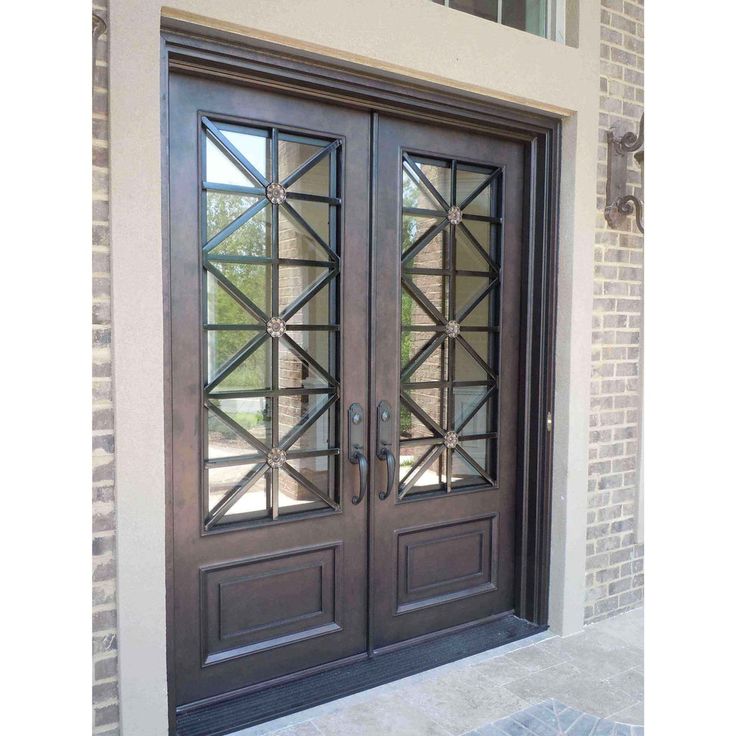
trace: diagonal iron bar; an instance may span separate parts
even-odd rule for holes
[[[281,183],[286,189],[294,183],[294,182],[305,174],[321,161],[324,157],[330,154],[341,145],[341,140],[335,140],[314,154],[284,179]]]
[[[448,225],[449,221],[445,217],[427,231],[404,252],[402,256],[402,263],[406,263],[413,258],[426,246]]]
[[[410,360],[402,371],[400,377],[402,382],[407,380],[430,356],[445,340],[446,334],[443,332],[428,340],[418,353]]]
[[[410,295],[424,310],[432,318],[439,324],[443,326],[447,324],[447,320],[416,286],[412,280],[402,277],[402,285]]]
[[[288,450],[306,431],[315,422],[337,401],[338,397],[337,393],[332,393],[326,401],[315,409],[308,413],[281,439],[280,446],[282,450]]]
[[[443,207],[445,211],[449,209],[450,206],[423,172],[408,154],[404,153],[403,158],[404,162],[409,166],[409,173],[422,184],[435,199]]]
[[[461,344],[468,353],[489,376],[495,381],[497,380],[497,376],[485,361],[465,339],[461,334],[456,336],[455,340]]]
[[[338,274],[334,268],[329,270],[313,282],[302,295],[295,300],[284,309],[279,315],[282,320],[287,321],[292,317],[310,300],[331,280]]]
[[[264,177],[251,163],[222,133],[207,117],[202,117],[202,123],[214,139],[215,143],[238,164],[244,168],[249,174],[253,178],[265,187],[270,183]]]
[[[487,286],[480,290],[476,296],[471,301],[466,304],[456,317],[457,321],[462,322],[483,300],[498,283],[497,279],[492,279]],[[488,328],[486,329],[490,330],[493,328]]]
[[[331,260],[335,262],[339,261],[338,257],[330,247],[302,216],[287,202],[283,202],[280,206],[287,215],[288,218],[293,220],[293,222],[306,231],[310,237],[324,249]]]
[[[434,461],[445,448],[443,444],[438,444],[427,451],[414,466],[410,469],[409,473],[405,476],[405,480],[400,483],[398,494],[398,498],[403,498],[411,489],[416,483],[424,472]]]
[[[460,453],[464,458],[479,475],[491,484],[495,486],[495,480],[491,478],[489,474],[461,447],[456,446],[454,451]]]
[[[476,406],[472,410],[463,420],[460,424],[455,427],[454,431],[459,434],[478,412],[486,403],[495,389],[496,387],[486,390]]]
[[[207,394],[217,386],[246,360],[269,338],[268,333],[264,332],[253,338],[234,355],[225,364],[211,382],[207,384],[204,390]]]
[[[402,390],[400,394],[401,401],[430,429],[436,433],[438,437],[444,437],[445,431],[410,397]]]
[[[326,503],[333,509],[337,509],[338,505],[335,501],[325,494],[313,483],[288,463],[286,463],[281,468],[297,482],[308,490],[313,494]]]
[[[299,358],[311,366],[330,384],[335,387],[339,385],[337,381],[311,356],[288,335],[283,333],[281,339],[287,347],[290,350]]]
[[[476,198],[487,187],[498,177],[502,170],[498,167],[493,173],[465,198],[465,199],[459,206],[461,210],[464,210],[466,206]]]
[[[228,237],[269,204],[266,198],[262,197],[259,201],[252,205],[234,220],[215,235],[203,246],[203,253],[209,253],[220,244]]]
[[[267,464],[263,463],[252,470],[220,500],[210,512],[205,522],[204,527],[206,531],[212,529],[227,512],[266,472],[269,469]]]
[[[205,400],[205,407],[212,412],[231,429],[254,447],[259,450],[266,456],[270,449],[263,443],[234,420],[227,414],[209,400]]]
[[[458,226],[463,234],[472,246],[489,266],[496,276],[498,271],[490,256],[467,226],[461,221]]]

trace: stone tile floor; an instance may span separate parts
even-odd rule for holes
[[[238,732],[234,736],[417,736],[574,736],[641,736],[643,720],[643,608],[586,627],[582,633],[563,638],[544,633],[395,682]]]

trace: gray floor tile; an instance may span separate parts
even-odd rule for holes
[[[567,728],[578,727],[583,734],[591,716],[598,720],[590,736],[616,736],[617,722],[627,726],[621,730],[629,736],[643,736],[643,731],[628,729],[629,724],[643,724],[643,612],[635,611],[587,627],[579,634],[564,638],[544,634],[533,638],[531,642],[516,642],[495,652],[484,653],[417,675],[239,732],[238,736],[430,736],[510,736],[495,723],[502,719],[525,736],[536,735],[565,734]]]
[[[632,669],[610,678],[608,682],[615,687],[625,692],[631,696],[637,701],[644,700],[644,678],[642,673],[637,669]]]
[[[287,727],[283,729],[273,732],[273,736],[321,736],[319,729],[310,721],[306,721],[306,722]]]
[[[583,671],[567,661],[554,666],[535,672],[511,682],[506,685],[509,690],[522,698],[531,702],[538,702],[553,696],[558,697],[555,691],[565,684],[583,676]]]
[[[475,677],[470,673],[456,673],[451,676],[446,676],[418,683],[415,687],[402,689],[401,695],[417,706],[432,719],[454,734],[462,734],[526,707],[529,703],[503,687],[491,687],[485,680]]]
[[[504,685],[512,681],[523,677],[529,674],[529,669],[516,662],[508,655],[502,657],[485,661],[471,666],[469,670],[473,676],[484,678],[490,685]]]
[[[364,736],[371,734],[390,736],[447,736],[450,732],[429,717],[425,711],[397,695],[383,695],[372,700],[358,703],[315,719],[314,724],[322,736]]]
[[[607,718],[616,712],[628,707],[635,702],[628,694],[601,681],[593,680],[586,675],[555,685],[549,691],[550,696],[554,697],[579,710],[590,713],[599,717]]]
[[[537,645],[518,650],[507,655],[507,659],[513,663],[520,665],[528,671],[534,672],[560,664],[570,658],[555,651],[550,644],[545,643],[546,645],[545,649]]]
[[[640,728],[618,723],[609,719],[603,719],[575,708],[569,707],[564,703],[551,698],[539,704],[531,706],[480,728],[464,736],[549,736],[644,736],[643,729],[635,731]]]
[[[635,725],[640,725],[644,724],[644,701],[639,701],[627,707],[612,714],[611,718],[618,721]]]

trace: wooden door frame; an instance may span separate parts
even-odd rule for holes
[[[218,32],[198,28],[196,33],[171,21],[171,28],[162,30],[161,51],[162,99],[161,120],[163,189],[162,208],[164,268],[165,365],[164,388],[166,399],[166,547],[167,671],[170,726],[173,734],[175,719],[173,640],[173,491],[171,473],[172,464],[169,255],[168,130],[168,79],[172,71],[336,103],[372,113],[374,126],[381,113],[474,131],[524,143],[525,152],[524,239],[526,247],[522,293],[518,459],[520,484],[518,488],[515,598],[517,615],[533,623],[547,625],[550,572],[552,453],[551,419],[554,415],[555,346],[561,129],[561,119],[475,94],[334,60],[310,56],[282,46],[250,42]],[[375,386],[371,385],[367,416],[372,417],[376,401]],[[373,155],[371,186],[375,183],[375,159]],[[370,258],[374,257],[372,228]]]

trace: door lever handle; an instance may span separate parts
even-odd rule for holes
[[[358,495],[352,497],[352,503],[355,505],[359,504],[363,499],[366,493],[367,487],[367,483],[368,463],[366,458],[362,452],[356,450],[351,454],[350,459],[351,463],[359,465],[359,474],[360,478],[359,493]]]
[[[377,455],[380,460],[385,460],[387,465],[387,481],[386,490],[378,493],[379,499],[384,500],[390,495],[394,484],[395,476],[395,458],[391,449],[387,446],[383,446],[378,449]]]
[[[368,463],[364,453],[365,436],[364,429],[364,416],[362,407],[357,403],[350,404],[348,415],[348,440],[350,449],[348,458],[351,463],[359,465],[359,494],[352,497],[352,502],[355,506],[362,501],[366,493],[367,489]]]
[[[391,449],[391,408],[387,401],[380,401],[377,411],[378,415],[378,440],[377,455],[378,459],[386,462],[387,466],[387,480],[386,489],[378,494],[380,500],[384,500],[391,494],[395,479],[396,459]]]

